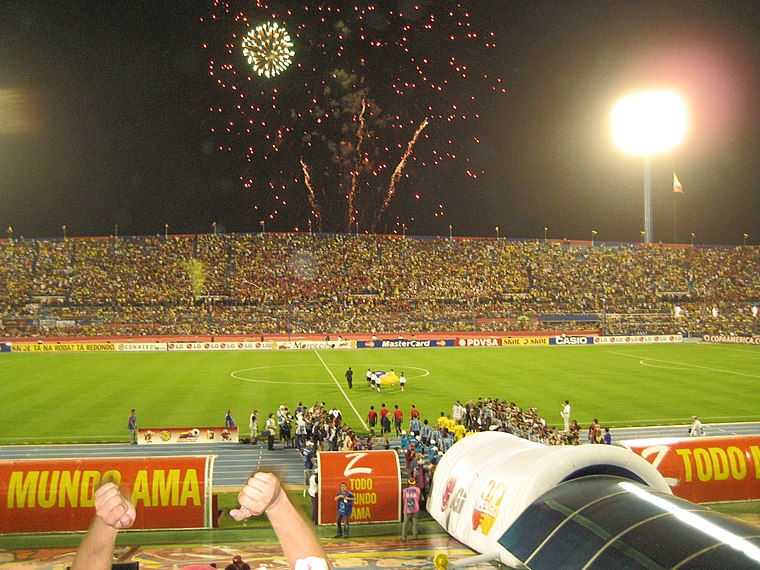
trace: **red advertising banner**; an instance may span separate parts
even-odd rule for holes
[[[0,534],[38,532],[83,531],[88,528],[94,515],[94,493],[99,486],[108,481],[118,482],[130,495],[138,513],[133,529],[188,528],[207,528],[211,520],[211,491],[210,476],[213,460],[208,457],[142,457],[136,458],[58,459],[0,461]]]
[[[355,499],[350,523],[383,522],[400,521],[400,502],[401,492],[400,469],[398,456],[395,451],[375,450],[354,452],[322,452],[318,454],[319,470],[319,524],[333,524],[337,517],[337,504],[334,499],[340,488],[341,482],[346,482],[348,489],[354,494]]]
[[[722,437],[700,437],[677,439],[634,440],[625,442],[627,447],[653,464],[668,482],[674,495],[696,503],[728,501],[760,500],[760,435]]]
[[[238,426],[230,427],[203,427],[161,428],[138,428],[138,445],[184,444],[239,443],[239,430]]]

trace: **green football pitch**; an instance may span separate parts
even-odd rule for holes
[[[140,427],[222,425],[228,407],[245,435],[250,411],[258,408],[263,419],[283,403],[292,410],[301,402],[308,406],[318,400],[339,407],[347,424],[362,432],[368,406],[397,405],[407,414],[413,403],[432,422],[458,399],[496,398],[514,402],[522,408],[535,407],[551,425],[559,425],[562,401],[571,400],[573,415],[584,427],[594,416],[609,427],[688,424],[693,413],[710,423],[760,420],[760,349],[750,346],[702,344],[623,346],[396,349],[313,351],[280,351],[161,353],[14,353],[0,355],[0,397],[3,403],[0,444],[128,441],[127,420],[131,408],[136,408]],[[366,387],[366,369],[404,372],[409,381],[403,394],[397,386],[384,387],[380,394]],[[354,387],[349,391],[344,374],[349,365],[354,369]]]

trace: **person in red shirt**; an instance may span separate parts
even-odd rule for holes
[[[388,416],[390,412],[384,403],[381,404],[380,415],[380,419],[384,418]]]
[[[403,413],[400,409],[398,405],[395,405],[393,414],[395,430],[396,430],[396,435],[398,438],[401,434],[403,421]]]
[[[370,436],[374,438],[375,432],[374,434],[374,429],[377,423],[378,415],[373,405],[372,405],[367,415],[367,419],[369,430]]]
[[[419,410],[416,408],[414,404],[412,404],[411,407],[409,414],[411,419],[419,418],[420,416]]]

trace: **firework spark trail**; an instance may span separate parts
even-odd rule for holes
[[[408,159],[419,136],[428,124],[428,119],[425,118],[415,132],[408,144],[405,152],[402,156],[400,161],[396,167],[392,176],[385,199],[376,216],[376,221],[379,221],[387,208],[395,193],[396,189],[396,185],[402,174]]]
[[[362,98],[362,105],[358,120],[359,124],[357,132],[357,146],[356,150],[357,158],[355,166],[351,173],[351,186],[347,198],[348,223],[350,229],[350,223],[355,220],[354,201],[356,196],[358,180],[361,171],[364,136],[366,129],[365,115],[367,106],[367,97],[365,92]]]
[[[302,158],[300,158],[300,162],[304,175],[304,181],[306,188],[307,186],[309,202],[315,217],[318,231],[322,230],[321,224],[322,224],[320,212],[320,208],[317,202],[313,186],[311,182],[311,175],[310,168]]]

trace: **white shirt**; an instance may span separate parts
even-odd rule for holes
[[[309,496],[314,497],[315,497],[318,492],[318,485],[315,474],[312,474],[309,479],[309,487],[308,492]]]

